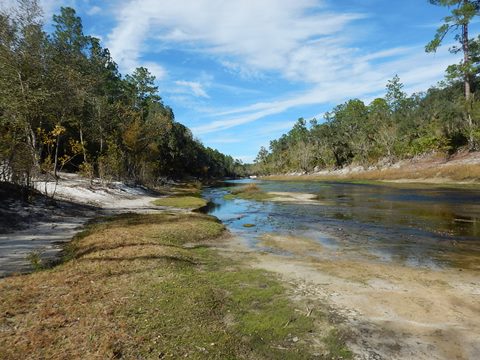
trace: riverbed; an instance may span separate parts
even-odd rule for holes
[[[203,195],[213,203],[209,212],[224,222],[232,232],[244,238],[252,248],[262,245],[264,237],[273,234],[309,238],[321,244],[326,250],[341,251],[349,256],[367,256],[383,262],[394,262],[414,266],[438,268],[452,267],[480,269],[480,193],[480,189],[465,188],[455,189],[428,185],[368,184],[325,182],[291,182],[255,181],[264,192],[278,192],[316,195],[313,201],[267,201],[261,202],[239,199],[229,200],[223,199],[232,186],[239,186],[252,180],[242,180],[229,182],[223,187],[207,188]],[[256,225],[248,228],[244,224]]]
[[[440,186],[409,184],[370,184],[331,182],[291,182],[255,181],[264,192],[303,195],[274,198],[274,201],[228,200],[224,198],[233,186],[239,186],[252,180],[241,180],[206,189],[203,195],[212,202],[209,212],[223,221],[235,237],[228,246],[231,253],[240,254],[254,266],[276,272],[294,287],[293,294],[330,307],[330,316],[337,316],[351,331],[350,346],[360,359],[477,359],[480,355],[480,233],[480,190],[476,188],[448,188]]]

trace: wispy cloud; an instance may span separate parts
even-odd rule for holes
[[[291,83],[303,84],[303,90],[295,90],[273,95],[271,99],[254,102],[247,106],[228,108],[205,119],[207,123],[193,127],[193,132],[200,135],[224,130],[259,120],[300,106],[341,102],[354,97],[370,100],[382,94],[386,82],[397,73],[407,85],[407,90],[414,91],[424,89],[442,77],[445,68],[453,59],[444,51],[440,51],[434,56],[424,54],[423,45],[411,46],[399,46],[373,51],[358,47],[355,36],[355,28],[371,15],[359,12],[336,12],[328,8],[324,0],[237,0],[213,2],[209,0],[180,0],[159,2],[152,0],[131,0],[122,4],[117,13],[117,25],[108,36],[108,47],[122,68],[129,68],[140,63],[148,41],[154,39],[156,46],[162,49],[188,50],[207,56],[228,71],[250,80],[261,81],[263,76],[281,78]],[[176,80],[175,85],[186,89],[199,98],[209,98],[203,82]]]
[[[232,137],[222,137],[210,140],[209,143],[216,144],[231,144],[243,142],[245,140],[240,138],[231,136]]]
[[[92,6],[91,8],[86,11],[87,15],[91,15],[89,16],[95,15],[101,13],[102,9],[101,7],[97,6]]]
[[[318,11],[322,8],[323,2],[312,0],[266,0],[258,1],[250,0],[213,2],[209,0],[198,0],[194,2],[187,0],[167,1],[160,3],[154,0],[128,1],[117,13],[118,25],[109,35],[109,48],[121,66],[127,66],[141,56],[142,48],[147,39],[154,37],[160,42],[199,48],[208,53],[223,56],[222,63],[229,68],[254,73],[259,70],[275,70],[283,72],[288,76],[302,76],[306,74],[295,74],[300,69],[295,65],[291,66],[300,51],[311,53],[302,45],[308,40],[317,39],[310,47],[325,52],[324,43],[334,41],[329,38],[343,29],[349,22],[366,17],[362,14],[348,13],[338,14],[326,11]]]
[[[385,84],[396,74],[400,75],[401,81],[407,84],[405,90],[410,93],[424,90],[443,76],[445,68],[454,61],[446,49],[448,45],[443,47],[435,54],[435,66],[432,66],[432,55],[425,54],[421,46],[413,47],[407,52],[401,51],[405,55],[377,65],[365,64],[363,73],[358,74],[354,77],[347,73],[339,74],[337,81],[321,83],[314,87],[302,93],[285,94],[283,98],[268,102],[259,102],[244,107],[234,108],[215,114],[221,120],[214,120],[207,124],[193,128],[196,133],[203,134],[218,131],[259,120],[273,114],[278,114],[286,110],[304,105],[341,102],[351,98],[357,97],[368,103],[378,96],[383,96]]]
[[[202,84],[198,82],[190,81],[179,80],[174,83],[182,88],[186,88],[189,93],[190,91],[194,95],[198,97],[209,98],[209,96],[205,90]]]

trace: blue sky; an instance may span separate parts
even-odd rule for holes
[[[191,128],[194,135],[207,145],[247,162],[252,161],[260,148],[289,130],[297,118],[319,118],[334,106],[351,98],[359,98],[367,103],[379,96],[383,96],[386,82],[397,73],[409,93],[426,89],[443,78],[445,67],[457,60],[442,47],[436,54],[425,54],[423,49],[449,10],[431,5],[427,0],[341,0],[120,0],[116,1],[70,0],[43,0],[47,19],[61,6],[73,6],[83,20],[85,33],[99,37],[105,47],[109,48],[122,73],[128,73],[138,66],[146,66],[157,78],[160,93],[165,103],[173,108],[177,120]]]

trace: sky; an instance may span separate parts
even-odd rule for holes
[[[442,80],[446,67],[456,61],[455,56],[448,53],[448,46],[443,46],[434,54],[425,54],[424,49],[449,9],[432,5],[426,0],[185,0],[41,0],[48,26],[52,15],[62,6],[73,6],[83,21],[85,33],[100,38],[103,46],[109,49],[122,74],[131,73],[137,66],[145,66],[154,74],[163,102],[172,107],[177,121],[185,124],[202,143],[246,162],[253,161],[259,149],[288,131],[299,117],[322,120],[323,113],[352,98],[358,98],[367,103],[385,94],[386,82],[398,74],[407,93],[422,91]]]

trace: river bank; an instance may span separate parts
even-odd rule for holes
[[[233,259],[240,257],[254,268],[275,272],[294,287],[295,296],[309,302],[309,309],[327,304],[327,315],[348,329],[347,343],[357,359],[476,359],[480,353],[478,329],[480,325],[480,283],[479,279],[480,233],[477,225],[480,218],[479,189],[469,187],[433,187],[429,185],[329,182],[245,180],[223,187],[205,190],[205,196],[215,203],[211,213],[223,220],[237,237],[222,250]]]
[[[58,183],[40,181],[36,182],[37,191],[28,202],[22,201],[18,190],[7,184],[2,184],[0,191],[0,212],[2,216],[0,223],[0,277],[15,273],[23,273],[32,271],[39,263],[47,264],[56,262],[64,244],[69,242],[75,234],[79,232],[86,223],[96,217],[107,216],[128,212],[140,213],[160,211],[165,208],[153,206],[152,201],[156,200],[163,195],[141,187],[129,186],[120,182],[104,183],[97,180],[92,181],[75,174],[60,173]]]
[[[225,250],[234,259],[240,256],[254,268],[271,271],[278,274],[294,287],[295,296],[309,302],[310,309],[328,305],[328,316],[349,329],[345,341],[358,359],[476,359],[480,353],[478,329],[480,325],[480,283],[477,271],[452,269],[440,269],[414,268],[393,263],[380,263],[367,258],[352,260],[339,251],[326,255],[330,251],[311,239],[278,236],[267,236],[255,251],[239,238]],[[316,254],[323,254],[320,260]]]
[[[152,210],[132,206],[134,212],[105,214],[97,213],[73,240],[63,244],[63,260],[58,266],[37,269],[34,273],[0,278],[1,303],[0,308],[0,359],[36,359],[40,358],[59,359],[84,358],[94,359],[117,358],[183,358],[310,359],[314,358],[347,359],[352,355],[344,344],[344,335],[339,326],[328,319],[320,306],[315,312],[302,310],[307,306],[302,299],[294,299],[292,287],[268,271],[253,268],[239,259],[234,261],[221,255],[217,248],[233,240],[225,228],[216,218],[190,211],[206,202],[194,196],[194,188],[175,188],[181,196],[157,197]],[[130,201],[147,201],[137,194]]]
[[[462,152],[451,156],[441,153],[428,154],[416,157],[411,159],[403,160],[392,163],[384,161],[374,165],[365,167],[353,165],[340,169],[315,171],[311,173],[301,172],[297,172],[286,174],[272,175],[261,177],[267,180],[300,181],[380,181],[404,183],[426,183],[444,185],[472,185],[477,186],[480,182],[480,152]]]
[[[416,190],[417,198],[403,188],[365,185],[328,184],[313,188],[311,183],[295,184],[286,189],[284,183],[271,182],[252,191],[260,194],[265,185],[270,191],[263,201],[254,201],[255,197],[228,199],[226,190],[211,188],[215,201],[209,208],[219,212],[225,205],[221,223],[214,217],[190,212],[194,208],[205,204],[194,187],[172,189],[169,198],[159,194],[148,199],[138,194],[129,194],[132,204],[144,202],[145,206],[131,206],[133,213],[112,212],[90,222],[66,249],[64,263],[52,268],[26,275],[0,279],[3,303],[0,307],[0,348],[9,349],[3,359],[49,357],[58,359],[87,356],[91,358],[207,358],[378,359],[474,359],[479,352],[477,330],[480,325],[478,258],[469,241],[430,243],[417,246],[411,236],[425,236],[410,229],[404,245],[384,243],[384,250],[413,261],[382,260],[349,221],[389,219],[386,240],[401,239],[405,218],[405,210],[414,211],[411,219],[432,219],[432,223],[422,222],[423,226],[453,235],[476,236],[476,193],[469,190],[434,191],[425,186]],[[359,232],[374,239],[380,230],[377,223],[369,232],[365,227]],[[439,200],[456,202],[448,205],[449,213],[430,202]],[[306,221],[314,227],[315,232],[295,229]],[[441,245],[440,258],[433,257],[429,247],[437,249]],[[274,232],[280,224],[292,235]],[[444,217],[463,220],[453,226]],[[391,212],[401,204],[402,217]],[[257,217],[260,209],[266,210],[265,219]],[[319,213],[322,218],[304,218]],[[417,262],[422,258],[431,259],[425,263]],[[461,267],[452,267],[455,259]],[[322,237],[313,237],[319,230]],[[246,228],[244,222],[255,226]]]

